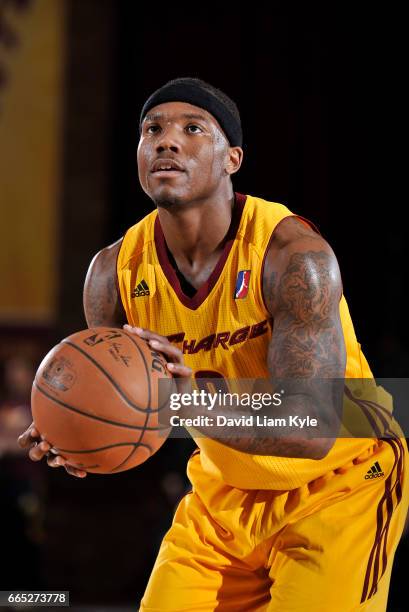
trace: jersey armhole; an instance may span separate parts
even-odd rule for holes
[[[312,229],[321,236],[322,236],[321,232],[320,231],[315,224],[308,219],[300,215],[291,215],[295,218],[300,220],[305,226],[310,228],[311,229]],[[276,228],[279,225],[277,224]]]
[[[127,323],[129,323],[127,312],[127,310],[123,301],[119,283],[118,270],[118,264],[120,256],[121,251],[123,247],[125,240],[125,238],[129,230],[130,229],[128,229],[122,238],[119,249],[116,257],[115,270],[115,282],[119,301],[120,301],[122,308],[126,318]]]

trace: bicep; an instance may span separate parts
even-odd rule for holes
[[[126,317],[117,288],[116,279],[116,259],[121,241],[99,252],[93,259],[89,267],[86,277],[84,287],[83,298],[84,312],[88,327],[101,326],[112,326],[119,327],[127,322]]]
[[[278,378],[306,378],[310,377],[333,378],[342,378],[345,372],[346,354],[342,327],[339,310],[339,302],[342,291],[341,279],[337,262],[334,254],[325,242],[312,244],[308,241],[297,241],[281,253],[272,272],[274,276],[274,286],[269,287],[272,292],[270,298],[274,319],[273,334],[268,353],[268,366],[272,376]]]

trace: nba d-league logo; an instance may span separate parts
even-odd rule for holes
[[[237,277],[235,290],[234,299],[242,299],[246,297],[248,293],[249,287],[249,282],[251,270],[240,270]]]

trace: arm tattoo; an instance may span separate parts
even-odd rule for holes
[[[275,322],[273,336],[268,357],[268,364],[271,375],[275,378],[336,377],[343,376],[344,351],[342,327],[339,318],[339,296],[334,295],[334,285],[332,271],[332,257],[324,251],[293,254],[276,290],[276,299],[280,305],[280,311]],[[273,299],[273,291],[269,296],[269,300]]]
[[[119,293],[116,284],[116,258],[120,243],[118,242],[97,254],[92,261],[86,277],[84,289],[84,310],[88,326],[108,326],[121,327],[127,320]]]
[[[87,318],[89,325],[96,326],[100,326],[111,325],[118,322],[112,318],[115,313],[118,300],[116,285],[114,279],[111,275],[110,277],[98,279],[92,288],[88,293],[87,304]]]

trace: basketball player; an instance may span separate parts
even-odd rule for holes
[[[342,287],[337,261],[331,248],[310,224],[280,204],[233,192],[231,177],[239,170],[243,159],[241,120],[236,106],[224,93],[198,79],[175,79],[150,95],[141,112],[138,166],[140,184],[155,204],[157,209],[128,230],[124,238],[95,255],[85,282],[84,301],[88,326],[122,326],[141,337],[167,356],[169,369],[182,383],[196,377],[307,379],[373,378],[355,335]],[[408,501],[405,442],[400,437],[353,439],[240,436],[235,429],[221,443],[208,427],[187,465],[193,489],[178,506],[171,529],[165,536],[140,608],[144,611],[209,611],[349,612],[354,610],[385,611],[393,558],[403,527]],[[19,439],[34,461],[49,453],[50,446],[32,426]],[[313,395],[302,406],[295,395],[287,400],[286,409],[307,415],[314,405]],[[63,457],[48,456],[49,466],[65,465]],[[86,473],[65,464],[66,471],[82,478]],[[360,403],[352,394],[349,401]]]

